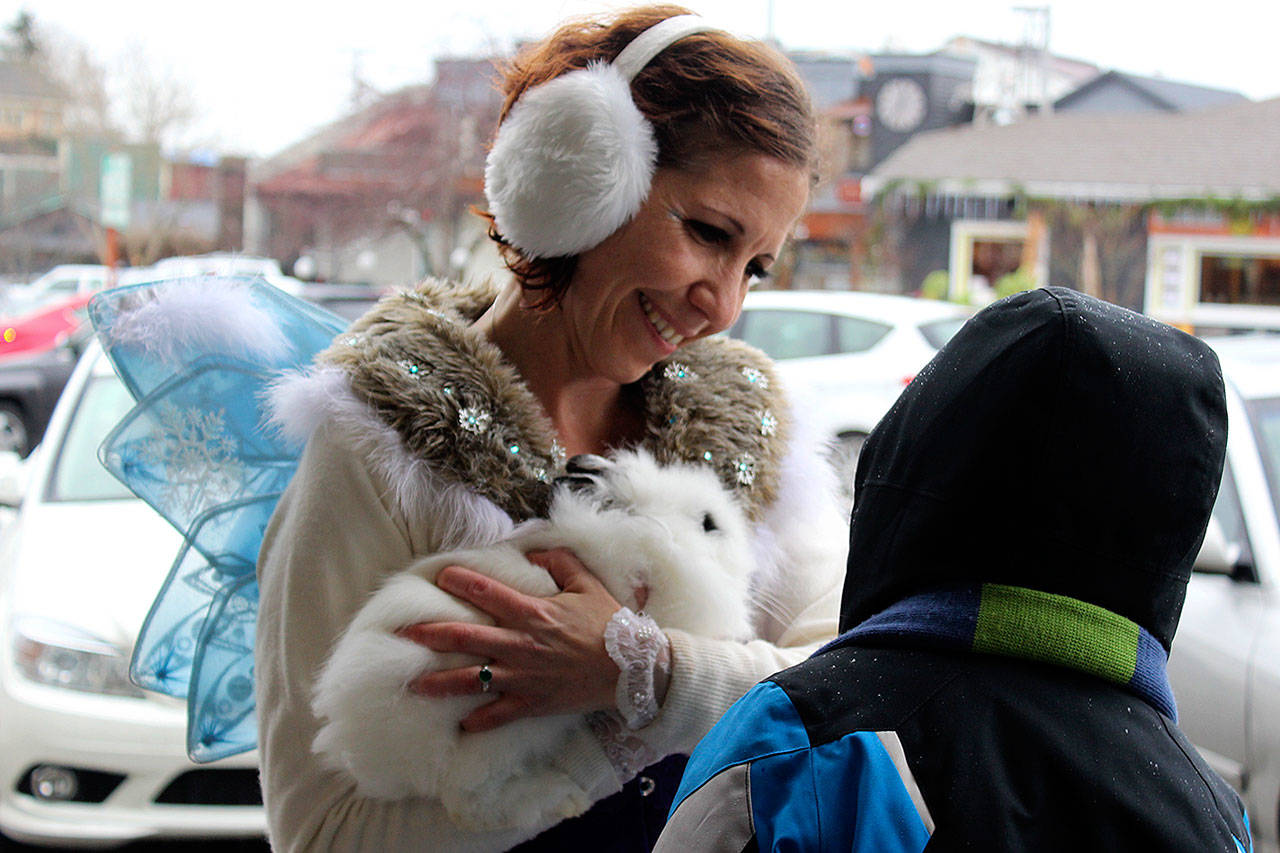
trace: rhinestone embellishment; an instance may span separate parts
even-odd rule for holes
[[[777,417],[769,410],[764,410],[759,415],[759,426],[760,434],[767,437],[775,435],[779,423]]]
[[[754,482],[756,474],[754,458],[747,456],[741,456],[734,464],[733,472],[738,483],[745,486],[751,486]]]
[[[459,410],[459,425],[465,430],[474,434],[480,434],[488,430],[492,417],[488,411],[474,407],[467,407]]]
[[[664,377],[670,381],[685,381],[697,379],[697,373],[683,363],[675,362],[670,362],[664,369]]]
[[[769,389],[769,382],[767,377],[763,372],[756,368],[750,367],[742,367],[741,370],[743,376],[751,383],[757,385],[763,390]]]

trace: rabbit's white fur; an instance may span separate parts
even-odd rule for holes
[[[312,746],[329,767],[348,773],[365,796],[388,799],[417,796],[439,799],[455,823],[473,829],[546,825],[587,810],[589,795],[553,763],[560,746],[587,723],[578,715],[527,718],[485,733],[463,734],[458,722],[491,695],[428,699],[408,691],[407,684],[423,672],[481,663],[475,656],[435,653],[394,633],[413,623],[457,621],[493,624],[485,614],[441,591],[432,581],[446,565],[466,565],[528,594],[550,596],[559,591],[546,571],[524,559],[525,552],[552,547],[570,547],[622,604],[637,611],[636,590],[648,590],[644,610],[661,625],[722,639],[750,636],[749,581],[752,569],[750,534],[739,506],[710,469],[688,465],[659,466],[647,453],[632,451],[607,460],[589,456],[590,488],[557,486],[547,518],[518,526],[511,538],[488,547],[428,556],[391,578],[360,611],[338,643],[319,678],[312,708],[323,724]]]

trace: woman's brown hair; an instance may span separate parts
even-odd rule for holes
[[[816,153],[814,117],[806,92],[790,61],[764,43],[745,41],[718,30],[686,36],[659,53],[631,82],[633,102],[652,125],[658,146],[658,168],[694,169],[702,158],[713,155],[761,153],[814,174]],[[586,18],[569,21],[546,39],[519,53],[503,70],[502,90],[505,96],[500,122],[526,90],[596,61],[612,61],[638,34],[664,20],[690,11],[675,5],[653,5],[624,10],[608,18]],[[557,304],[576,270],[576,257],[528,258],[504,240],[490,218],[489,236],[499,244],[505,263],[526,291],[540,291],[539,308]]]

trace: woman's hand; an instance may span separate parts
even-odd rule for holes
[[[614,706],[619,669],[606,652],[602,636],[609,618],[622,606],[569,550],[561,549],[527,554],[529,560],[546,569],[562,592],[547,598],[525,595],[482,574],[457,566],[445,567],[436,578],[437,587],[483,610],[495,620],[494,626],[465,623],[419,623],[403,629],[400,634],[437,652],[461,652],[488,659],[496,699],[474,710],[461,723],[470,733],[488,730],[523,717],[566,713],[584,713]],[[424,695],[440,697],[480,693],[481,686],[475,665],[424,674],[409,684],[411,689]]]

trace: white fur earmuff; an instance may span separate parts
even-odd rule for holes
[[[575,255],[594,247],[631,219],[647,197],[658,153],[652,127],[633,102],[629,82],[657,53],[688,35],[713,29],[695,14],[670,17],[638,35],[612,63],[596,62],[531,89],[516,102],[498,131],[485,166],[485,195],[498,230],[508,242],[529,257],[545,258]]]

